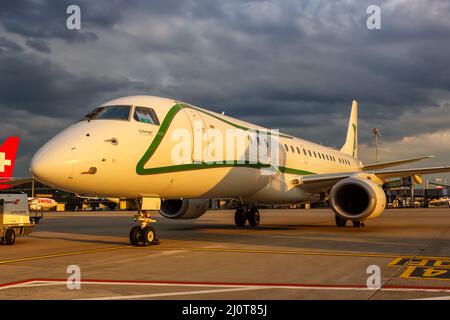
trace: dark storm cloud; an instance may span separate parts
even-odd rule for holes
[[[11,40],[4,37],[0,37],[0,54],[8,52],[19,52],[23,50],[23,48],[15,42]]]
[[[365,25],[367,3],[362,2],[354,3],[333,2],[328,5],[304,5],[300,2],[278,2],[262,9],[254,2],[226,2],[215,7],[215,21],[203,28],[199,27],[195,10],[184,13],[183,17],[191,17],[192,24],[175,24],[170,28],[175,31],[163,39],[150,36],[138,44],[144,53],[175,55],[177,59],[166,58],[169,73],[175,82],[168,92],[176,92],[184,97],[209,104],[226,103],[240,115],[246,116],[258,113],[272,114],[275,107],[282,107],[282,102],[297,102],[298,112],[303,114],[305,106],[312,102],[320,108],[335,112],[338,104],[349,103],[354,96],[362,99],[367,107],[364,112],[368,116],[388,118],[415,107],[432,104],[429,87],[448,89],[448,72],[443,68],[450,50],[446,44],[447,34],[444,30],[437,33],[422,31],[416,38],[399,22],[392,24],[395,32],[384,25],[380,31],[368,31]],[[387,26],[392,19],[404,21],[409,25],[415,20],[415,12],[419,17],[419,23],[424,19],[423,8],[411,6],[407,17],[402,10],[387,7],[383,11],[383,20]],[[430,30],[445,29],[438,18]],[[443,18],[449,10],[438,12]],[[430,47],[439,46],[439,50],[430,51]],[[420,38],[427,34],[426,43]]]
[[[40,52],[45,53],[51,53],[51,50],[47,41],[40,39],[35,39],[31,38],[26,40],[26,45]]]
[[[141,91],[149,88],[146,84],[131,80],[121,75],[75,75],[54,64],[48,59],[39,58],[25,53],[19,54],[1,53],[0,58],[0,74],[4,75],[0,79],[0,104],[8,108],[28,111],[33,114],[58,117],[67,116],[81,116],[80,112],[87,111],[87,108],[91,108],[96,104],[102,102],[102,98],[109,95],[118,95]]]
[[[352,99],[357,98],[360,104],[360,141],[370,141],[370,128],[381,127],[384,141],[399,139],[407,135],[422,134],[448,128],[447,119],[450,90],[450,68],[447,60],[450,55],[450,3],[446,1],[300,1],[214,1],[208,0],[174,1],[115,0],[109,1],[6,1],[0,11],[0,24],[6,33],[0,37],[0,108],[17,112],[26,117],[40,116],[43,122],[55,117],[59,123],[68,123],[99,103],[121,95],[139,93],[172,97],[274,128],[312,140],[338,146],[344,138],[347,119]],[[82,29],[76,32],[66,29],[66,8],[70,3],[81,6]],[[381,6],[382,29],[373,31],[366,29],[367,5],[376,4]],[[42,137],[56,132],[60,127],[48,127],[40,133],[37,125],[29,129],[27,137]],[[19,124],[19,114],[9,124]]]
[[[108,1],[108,6],[100,5],[91,1],[78,1],[60,0],[56,1],[46,0],[39,1],[29,0],[20,0],[18,1],[3,1],[0,13],[0,20],[5,29],[9,32],[36,39],[60,39],[70,42],[76,42],[93,41],[97,39],[97,35],[89,29],[98,28],[109,28],[119,21],[121,15],[119,9],[115,4],[115,1]],[[81,8],[83,29],[79,32],[72,32],[66,28],[66,20],[68,16],[66,12],[67,7],[72,4],[76,4]],[[89,10],[84,11],[84,7],[89,7]]]

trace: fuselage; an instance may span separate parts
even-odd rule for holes
[[[43,182],[58,188],[86,196],[127,198],[154,197],[167,199],[178,198],[241,198],[252,202],[281,203],[311,201],[317,198],[317,194],[292,186],[290,182],[294,177],[316,173],[333,173],[361,171],[362,164],[358,159],[334,149],[280,133],[275,139],[264,136],[246,136],[244,148],[234,147],[232,153],[228,152],[231,142],[226,140],[227,132],[238,132],[244,136],[249,132],[270,132],[269,129],[230,117],[170,99],[148,96],[131,96],[108,101],[95,113],[73,124],[46,143],[33,158],[31,168],[33,175]],[[278,154],[276,163],[265,162],[258,158],[258,152],[254,157],[255,161],[249,160],[251,153],[263,144],[268,144],[270,139],[272,151],[277,150]],[[179,148],[181,143],[190,144],[189,154]],[[105,110],[111,106],[122,107]],[[202,142],[200,148],[198,142],[198,136]],[[182,162],[173,160],[182,157]],[[267,175],[268,166],[272,171]]]

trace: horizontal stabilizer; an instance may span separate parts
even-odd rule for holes
[[[393,161],[376,163],[372,164],[364,165],[363,167],[363,171],[375,170],[387,168],[401,165],[414,162],[420,161],[426,159],[432,158],[435,156],[429,155],[431,156],[426,156],[415,158],[406,159]]]
[[[6,179],[0,178],[0,189],[3,189],[21,185],[24,184],[29,183],[33,181],[33,178],[4,178]]]

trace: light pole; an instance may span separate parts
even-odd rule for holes
[[[372,135],[374,136],[375,140],[376,159],[376,162],[379,162],[379,152],[378,145],[380,134],[380,130],[377,128],[373,128],[372,131]]]

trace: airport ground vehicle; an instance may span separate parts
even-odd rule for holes
[[[36,220],[30,218],[27,195],[25,194],[0,194],[0,243],[4,243],[8,245],[13,245],[17,236],[26,236],[31,233]]]

